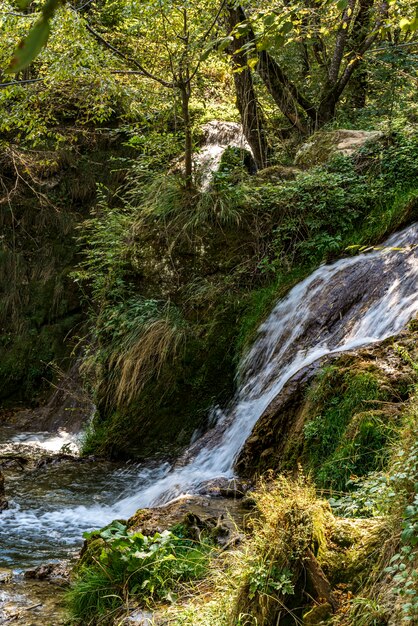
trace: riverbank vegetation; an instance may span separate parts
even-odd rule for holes
[[[216,411],[227,406],[236,390],[240,361],[275,302],[321,264],[380,246],[388,235],[418,219],[417,5],[405,0],[333,0],[258,2],[132,2],[125,0],[34,2],[2,2],[0,13],[0,399],[7,409],[45,404],[61,373],[75,368],[81,381],[79,393],[93,400],[96,411],[84,434],[83,453],[128,460],[176,459],[195,435],[206,431]],[[382,345],[380,353],[346,355],[326,365],[301,394],[298,427],[278,454],[273,427],[253,448],[248,443],[237,465],[253,482],[247,520],[227,549],[205,533],[191,536],[183,526],[168,525],[165,532],[136,532],[120,521],[89,537],[87,551],[75,571],[69,598],[74,624],[116,623],[133,604],[155,612],[155,623],[189,626],[264,626],[300,623],[348,626],[382,626],[417,622],[417,592],[416,330],[412,325],[403,337]],[[204,161],[213,148],[219,149],[219,161]]]

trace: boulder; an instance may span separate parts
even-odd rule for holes
[[[242,499],[250,487],[250,483],[232,478],[230,479],[221,477],[219,478],[213,479],[206,481],[200,486],[199,493],[200,495],[204,495],[212,497],[219,497],[237,499]]]
[[[261,184],[270,183],[278,183],[289,180],[294,180],[300,172],[301,170],[295,167],[291,166],[273,165],[258,171],[254,178],[256,182]]]
[[[32,569],[26,570],[24,574],[25,579],[45,581],[52,581],[56,583],[64,585],[68,583],[70,578],[70,571],[68,563],[69,562],[63,561],[56,563],[46,563]]]
[[[157,532],[163,532],[179,525],[183,527],[191,538],[198,540],[203,536],[208,536],[221,546],[227,544],[236,532],[236,524],[242,524],[244,512],[238,501],[221,497],[214,499],[202,496],[183,496],[168,504],[159,507],[139,510],[127,523],[130,532],[140,532],[145,535],[152,535]]]
[[[303,616],[303,624],[307,626],[318,626],[327,623],[329,619],[332,615],[332,608],[328,602],[323,604],[317,605],[308,612]]]
[[[383,140],[385,136],[381,131],[370,131],[341,129],[334,131],[320,131],[316,133],[306,142],[301,146],[296,155],[295,160],[295,165],[304,168],[309,168],[326,163],[333,156],[337,154],[344,156],[352,156],[369,142],[379,142]]]

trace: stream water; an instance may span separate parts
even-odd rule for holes
[[[255,343],[241,363],[238,390],[227,412],[214,411],[215,426],[191,446],[174,467],[166,463],[153,468],[129,466],[123,468],[104,463],[55,464],[30,472],[16,473],[7,486],[11,507],[1,514],[0,537],[0,566],[22,568],[48,560],[59,559],[80,544],[82,532],[131,515],[140,507],[160,504],[188,492],[192,492],[207,480],[219,477],[233,477],[236,458],[258,419],[290,378],[301,369],[326,355],[349,350],[379,341],[400,331],[418,311],[417,287],[418,283],[418,225],[414,224],[390,238],[383,248],[323,266],[295,287],[276,306],[260,328]],[[59,445],[56,435],[26,433],[18,436],[2,432],[2,446],[31,445],[47,448]]]

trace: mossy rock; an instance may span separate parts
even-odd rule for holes
[[[295,167],[278,165],[274,165],[258,171],[254,178],[255,183],[271,183],[278,182],[278,183],[289,180],[294,180],[300,172],[301,170]]]
[[[90,539],[91,540],[86,540],[80,554],[80,557],[75,567],[75,573],[84,566],[88,566],[92,564],[95,559],[98,559],[102,551],[106,545],[106,541],[98,536],[97,536]]]
[[[295,165],[304,168],[309,168],[326,163],[333,155],[338,154],[345,156],[351,156],[356,152],[365,146],[366,143],[371,142],[381,141],[384,137],[383,133],[376,131],[370,131],[341,129],[334,131],[320,131],[316,133],[305,143],[299,149],[295,158]]]
[[[332,614],[332,608],[330,604],[326,603],[325,604],[321,604],[314,607],[304,614],[303,619],[303,624],[307,626],[318,626],[327,623]]]

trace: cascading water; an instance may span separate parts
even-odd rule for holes
[[[223,154],[228,147],[232,147],[251,152],[251,149],[243,133],[242,126],[234,122],[224,122],[214,120],[204,125],[202,129],[204,134],[204,144],[200,152],[195,154],[193,159],[195,168],[201,173],[201,190],[207,190],[210,186],[214,172],[218,170]]]
[[[400,331],[418,311],[418,258],[417,254],[418,228],[416,224],[390,238],[382,249],[322,266],[308,278],[293,288],[285,298],[279,302],[259,330],[258,337],[243,361],[240,370],[241,383],[229,410],[219,416],[212,430],[191,446],[182,465],[172,468],[167,463],[153,469],[109,471],[105,477],[98,475],[96,484],[85,490],[82,476],[56,499],[48,499],[47,510],[31,496],[29,505],[18,492],[10,510],[3,513],[1,519],[0,542],[16,548],[28,539],[31,546],[41,546],[39,558],[44,558],[49,546],[51,555],[60,556],[57,544],[75,545],[80,541],[81,531],[102,526],[114,519],[130,516],[139,508],[163,503],[182,494],[196,490],[203,482],[220,476],[233,477],[234,461],[260,416],[289,380],[299,371],[324,356],[346,351],[379,341]],[[10,564],[14,554],[6,550],[5,562]],[[114,503],[115,493],[119,493],[119,499]],[[78,500],[79,505],[67,504]]]

